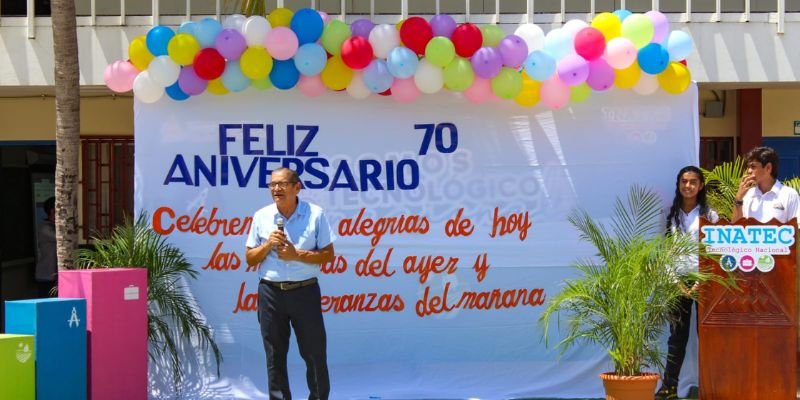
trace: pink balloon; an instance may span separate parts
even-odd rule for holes
[[[591,27],[587,27],[578,32],[575,37],[574,46],[577,54],[589,61],[594,60],[602,56],[605,50],[606,44],[605,38],[602,32],[595,28]]]
[[[586,81],[589,71],[589,64],[584,58],[576,54],[568,54],[558,63],[557,70],[557,74],[561,82],[570,86],[576,86]]]
[[[558,76],[554,76],[543,82],[540,91],[540,97],[543,104],[551,109],[560,109],[567,105],[571,96],[570,88],[559,79]]]
[[[107,86],[113,91],[119,93],[127,92],[133,89],[133,83],[139,72],[134,65],[127,61],[117,60],[106,67],[104,71],[104,80]]]
[[[476,76],[472,85],[462,93],[471,103],[479,104],[489,100],[494,96],[491,85],[491,80],[482,78]]]
[[[629,39],[622,37],[612,38],[607,44],[605,55],[606,61],[615,69],[624,69],[629,67],[636,61],[638,53],[636,47]]]
[[[649,11],[644,14],[652,21],[654,28],[654,34],[651,42],[657,43],[661,43],[665,40],[669,33],[669,22],[666,16],[662,13],[658,11]]]
[[[309,97],[317,97],[325,94],[326,88],[319,75],[301,75],[297,86],[301,93]]]
[[[410,103],[416,100],[420,96],[420,92],[416,85],[413,77],[405,79],[395,79],[391,87],[392,97],[399,102],[404,103]]]
[[[328,23],[330,21],[330,17],[326,12],[318,10],[318,12],[323,21],[324,24]]]
[[[587,85],[596,91],[604,91],[609,89],[613,86],[615,79],[614,69],[605,61],[600,59],[590,62],[589,67],[589,75],[586,81]]]
[[[264,40],[264,46],[273,58],[279,60],[287,60],[293,57],[296,53],[298,49],[299,43],[297,36],[292,30],[286,27],[276,27],[268,32]]]

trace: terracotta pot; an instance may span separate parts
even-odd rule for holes
[[[620,376],[613,373],[604,373],[599,375],[603,382],[607,400],[653,400],[655,396],[656,386],[660,378],[658,374],[654,373],[643,373],[638,376]]]

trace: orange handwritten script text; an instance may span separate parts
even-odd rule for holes
[[[209,260],[208,264],[201,269],[205,270],[209,269],[219,271],[237,270],[241,265],[241,258],[234,252],[226,253],[220,251],[224,242],[220,240]]]
[[[325,312],[341,313],[352,312],[399,312],[404,310],[405,304],[401,296],[396,294],[360,293],[355,294],[348,294],[333,296],[328,296],[324,295],[321,297],[322,311]]]
[[[167,235],[171,233],[176,229],[180,232],[186,233],[205,234],[213,236],[220,233],[224,236],[236,236],[248,234],[252,221],[252,217],[239,218],[235,217],[230,219],[220,218],[216,218],[218,208],[214,207],[208,217],[203,216],[204,212],[204,207],[199,207],[196,211],[193,216],[187,215],[181,215],[176,218],[176,213],[170,208],[165,206],[159,208],[153,213],[152,220],[153,230],[161,235]]]
[[[323,263],[320,267],[321,273],[326,274],[340,274],[345,272],[348,267],[348,263],[345,257],[340,255],[336,255],[334,259],[329,262]]]
[[[394,294],[362,293],[331,296],[325,295],[321,296],[321,306],[323,312],[343,313],[350,312],[399,312],[405,310],[405,303],[400,295]],[[257,311],[257,293],[245,293],[246,282],[242,282],[238,293],[237,302],[233,311],[234,315],[240,311],[249,312],[253,312]]]
[[[372,247],[365,258],[359,259],[356,263],[355,272],[357,276],[389,277],[397,273],[393,270],[390,271],[388,267],[392,252],[393,252],[394,248],[389,248],[383,260],[377,258],[373,260],[372,258],[376,248]]]
[[[388,217],[382,217],[375,219],[363,216],[366,209],[362,208],[355,219],[349,218],[343,218],[339,223],[338,231],[340,236],[355,236],[359,235],[363,236],[372,237],[371,242],[372,246],[376,246],[380,241],[383,235],[387,234],[409,234],[411,233],[424,234],[428,232],[430,228],[430,224],[427,217],[416,215],[404,215]]]
[[[447,282],[441,295],[430,294],[431,289],[428,285],[424,291],[423,297],[416,302],[416,312],[418,316],[423,317],[435,314],[448,313],[458,309],[491,310],[513,308],[522,306],[533,307],[543,305],[547,298],[543,288],[496,289],[478,292],[470,291],[463,291],[458,301],[454,303],[449,299],[451,283]]]
[[[446,236],[450,237],[457,236],[468,236],[472,234],[474,230],[474,226],[469,218],[461,218],[465,208],[460,208],[457,213],[455,217],[448,220],[445,225],[445,232]]]
[[[493,238],[497,236],[501,236],[518,231],[520,241],[524,241],[527,237],[527,233],[532,224],[529,219],[529,216],[527,211],[523,213],[512,213],[506,217],[506,216],[499,215],[499,208],[494,208],[492,231],[489,236]]]
[[[429,273],[442,274],[440,273],[452,274],[456,272],[458,265],[459,258],[450,256],[445,263],[445,257],[438,255],[430,255],[422,256],[408,255],[403,262],[403,269],[406,274],[419,273],[419,283],[426,283]]]

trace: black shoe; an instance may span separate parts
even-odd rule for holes
[[[691,386],[688,393],[687,397],[693,399],[698,399],[699,397],[699,387],[695,386]]]
[[[656,392],[655,397],[656,400],[674,400],[678,399],[677,392],[677,386],[668,386],[663,386]]]

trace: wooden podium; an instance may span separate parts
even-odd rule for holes
[[[771,254],[774,263],[770,269],[770,259],[761,253],[749,253],[736,243],[730,244],[719,263],[707,259],[701,264],[701,268],[723,276],[728,274],[719,264],[724,265],[737,280],[739,289],[726,289],[717,284],[708,284],[703,287],[698,308],[699,342],[700,400],[762,399],[767,400],[795,400],[797,389],[797,319],[796,242],[788,246],[790,254]],[[762,227],[792,227],[796,239],[797,220],[783,224],[775,220],[764,224],[749,218],[733,224],[722,221],[715,225],[703,220],[702,227],[729,227],[734,234],[738,226],[758,231]],[[714,234],[725,233],[714,230],[707,232],[701,228],[701,238],[704,242]],[[788,228],[783,228],[783,238],[788,237]],[[764,245],[761,250],[770,249],[769,245]]]

